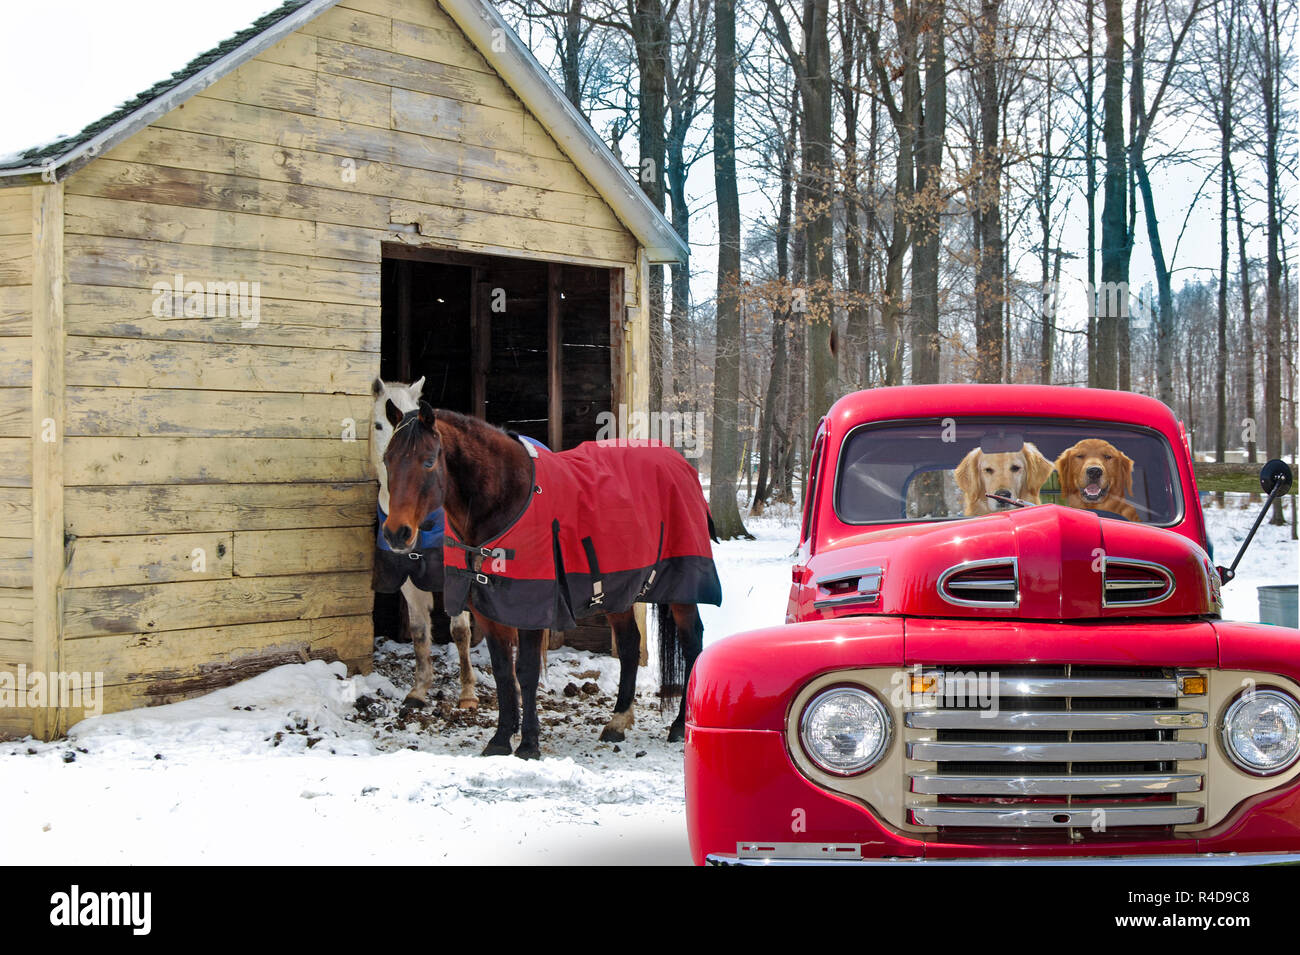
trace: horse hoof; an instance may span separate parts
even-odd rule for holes
[[[625,741],[625,735],[622,730],[606,727],[602,732],[599,738],[601,742],[607,742],[617,743]]]
[[[684,724],[675,723],[671,726],[668,738],[669,743],[684,741],[685,735],[685,731]]]
[[[538,744],[521,744],[514,752],[514,755],[521,759],[540,759],[540,748]]]
[[[429,705],[427,701],[412,696],[408,696],[403,701],[402,706],[402,710],[421,709],[425,708]]]
[[[512,751],[508,742],[503,744],[495,741],[490,741],[485,747],[481,754],[483,756],[490,756],[511,755]]]
[[[466,710],[477,710],[478,706],[478,702],[476,698],[471,698],[469,699],[461,699],[457,704],[459,709]]]

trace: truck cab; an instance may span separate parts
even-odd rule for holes
[[[1222,621],[1221,588],[1231,575],[1213,562],[1185,431],[1165,404],[1135,394],[1075,388],[976,385],[887,388],[846,395],[823,418],[813,443],[785,625],[728,637],[709,647],[697,663],[688,689],[687,806],[696,862],[1005,860],[1009,857],[1300,860],[1300,633],[1292,629]]]

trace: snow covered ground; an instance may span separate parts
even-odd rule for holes
[[[454,647],[438,648],[436,687],[444,699],[424,714],[403,715],[398,707],[412,674],[411,646],[386,641],[378,649],[374,674],[347,679],[341,664],[288,665],[192,701],[90,719],[73,728],[67,740],[47,744],[29,741],[0,743],[0,806],[6,820],[6,863],[555,863],[681,864],[689,861],[683,813],[682,745],[666,743],[667,718],[656,712],[654,666],[639,672],[638,722],[619,746],[596,741],[612,707],[618,672],[614,658],[566,649],[549,654],[543,698],[543,760],[477,757],[496,717],[489,699],[477,715],[452,710],[457,688]],[[783,619],[797,525],[789,512],[747,522],[757,541],[723,543],[716,554],[724,590],[723,608],[704,608],[706,642]],[[1225,588],[1228,613],[1239,619],[1257,619],[1256,585],[1296,582],[1298,550],[1287,529],[1263,526],[1234,583]],[[1254,508],[1207,512],[1218,562],[1229,562],[1254,517]],[[485,645],[472,651],[481,693],[492,688]]]

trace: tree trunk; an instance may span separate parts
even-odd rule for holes
[[[1001,0],[981,0],[976,77],[977,96],[980,113],[980,140],[976,184],[976,222],[979,250],[976,269],[976,380],[983,383],[999,383],[1003,377],[1003,306],[1004,302],[1003,251],[1000,192],[1001,188],[1001,133],[998,75],[997,28]]]
[[[925,79],[919,139],[917,145],[915,186],[917,211],[912,222],[913,304],[911,356],[913,383],[938,383],[940,370],[939,275],[941,216],[944,201],[941,174],[947,110],[946,96],[945,3],[938,0],[929,7],[924,25],[922,53],[925,69]]]
[[[642,189],[656,209],[663,211],[665,198],[664,177],[665,156],[666,58],[668,54],[668,27],[660,0],[636,0],[632,21],[632,33],[635,41],[640,79],[638,93],[639,166],[638,176]],[[664,292],[662,266],[650,265],[649,272],[650,367],[649,398],[651,412],[662,409],[663,384]]]
[[[806,68],[802,89],[804,104],[803,164],[812,190],[810,195],[811,211],[807,227],[807,268],[809,300],[807,339],[808,381],[806,436],[810,443],[817,424],[830,406],[836,386],[834,360],[831,350],[831,330],[834,317],[833,196],[832,112],[828,10],[828,0],[807,0],[805,7],[804,37],[806,46],[804,57]]]
[[[735,77],[736,61],[734,0],[718,0],[716,16],[716,63],[715,122],[713,136],[715,180],[718,206],[719,244],[717,287],[717,340],[715,358],[713,425],[713,448],[710,472],[710,508],[718,535],[723,539],[749,537],[738,510],[736,481],[738,469],[739,435],[738,409],[740,357],[740,216],[735,154]]]
[[[1123,106],[1124,33],[1123,0],[1104,0],[1106,40],[1105,77],[1103,91],[1103,137],[1106,159],[1103,183],[1102,240],[1102,267],[1101,286],[1094,289],[1097,330],[1096,376],[1098,387],[1114,389],[1118,386],[1118,336],[1121,313],[1127,314],[1129,267],[1131,249],[1127,212],[1127,161],[1124,137]]]

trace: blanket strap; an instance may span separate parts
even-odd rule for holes
[[[593,595],[587,607],[590,608],[603,605],[604,595],[600,571],[592,536],[582,538],[582,545],[586,554],[588,564],[593,580]]]
[[[466,545],[448,536],[445,540],[445,545],[465,551],[471,555],[486,558],[513,560],[516,553],[514,549],[508,548],[490,548],[485,546],[477,547]]]

